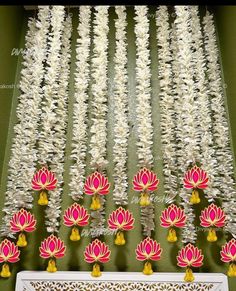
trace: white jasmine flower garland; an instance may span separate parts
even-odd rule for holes
[[[70,175],[71,179],[70,186],[70,194],[74,200],[78,200],[82,197],[83,193],[83,189],[85,178],[85,170],[86,162],[85,162],[87,146],[87,130],[88,132],[87,123],[87,107],[89,78],[89,67],[90,43],[90,32],[91,10],[90,6],[80,6],[79,15],[78,36],[76,50],[76,60],[75,87],[75,99],[73,115],[73,129],[72,148],[71,157],[74,163],[70,168]]]
[[[178,194],[177,187],[178,189],[176,163],[176,149],[177,151],[175,131],[176,129],[175,104],[175,97],[172,93],[172,53],[170,47],[170,38],[169,15],[167,6],[159,6],[156,15],[157,34],[158,54],[158,73],[160,85],[160,104],[161,122],[160,122],[162,134],[161,135],[162,144],[163,162],[164,185],[166,200],[168,203],[172,203],[175,197]]]
[[[59,227],[59,223],[58,219],[60,218],[61,210],[61,197],[63,189],[63,179],[64,165],[65,155],[66,137],[66,133],[68,114],[68,92],[70,72],[71,44],[72,22],[71,16],[67,15],[65,22],[64,20],[61,42],[62,45],[61,50],[61,56],[59,60],[59,76],[58,89],[56,97],[57,103],[55,111],[56,117],[56,123],[54,128],[55,132],[54,137],[54,153],[52,157],[50,167],[52,171],[56,173],[56,175],[58,182],[56,189],[52,191],[51,190],[48,206],[46,210],[46,219],[47,231],[52,233],[57,232]]]
[[[204,192],[209,202],[212,202],[219,194],[219,190],[215,187],[220,185],[215,183],[214,176],[216,171],[217,164],[215,151],[213,147],[212,123],[211,116],[211,112],[209,96],[209,91],[207,87],[206,72],[206,58],[203,49],[203,38],[198,9],[198,6],[189,6],[191,17],[192,37],[192,41],[193,50],[192,54],[193,58],[193,67],[195,80],[195,84],[197,91],[195,103],[196,101],[199,106],[197,111],[198,125],[196,129],[201,140],[200,145],[200,160],[201,166],[208,174],[210,179],[209,180],[208,188]]]
[[[14,135],[9,165],[7,187],[4,207],[3,209],[4,215],[1,228],[1,236],[15,237],[9,231],[9,222],[13,214],[22,207],[28,209],[32,209],[32,195],[31,180],[36,169],[37,151],[35,146],[38,132],[38,123],[41,112],[40,107],[42,95],[41,85],[44,73],[44,66],[47,36],[49,27],[49,6],[39,6],[38,20],[29,19],[28,26],[28,31],[26,37],[25,53],[23,56],[23,67],[21,73],[20,89],[21,91],[17,108],[17,117],[18,121],[14,128],[15,137]]]
[[[191,164],[195,164],[199,159],[199,140],[196,131],[197,125],[196,110],[193,74],[191,45],[192,41],[191,30],[190,26],[191,22],[190,14],[187,6],[175,6],[176,16],[175,22],[177,46],[175,67],[174,70],[174,81],[176,78],[176,87],[178,91],[176,93],[177,98],[176,105],[177,131],[176,131],[178,143],[178,152],[177,150],[179,169],[179,177],[183,177],[185,172]],[[194,243],[196,240],[196,232],[194,224],[194,213],[189,201],[189,195],[181,184],[180,191],[180,196],[182,200],[181,204],[183,205],[185,213],[187,217],[186,225],[183,229],[183,243],[190,242]]]
[[[204,34],[205,50],[207,61],[207,67],[208,87],[211,103],[213,122],[213,131],[215,152],[218,163],[217,167],[215,170],[215,177],[214,181],[220,188],[220,193],[222,201],[222,205],[224,210],[227,215],[227,224],[224,228],[236,238],[236,210],[235,208],[236,198],[234,168],[232,150],[230,146],[230,131],[227,118],[227,114],[224,102],[224,94],[222,86],[222,81],[220,63],[214,24],[213,16],[208,12],[207,12],[203,22],[204,26]]]
[[[148,8],[145,6],[135,6],[135,19],[136,49],[136,89],[137,103],[136,107],[137,123],[136,122],[138,142],[137,143],[137,152],[140,167],[146,167],[151,168],[153,164],[153,156],[152,152],[153,138],[153,130],[151,114],[151,89],[150,82],[151,78],[150,65],[149,38],[149,31]],[[154,228],[154,207],[152,202],[150,205],[141,207],[141,222],[143,226],[143,234],[146,236],[150,236],[151,232]]]
[[[104,171],[107,164],[106,156],[107,134],[107,100],[108,89],[107,85],[108,79],[107,73],[108,57],[108,33],[109,29],[108,22],[108,6],[95,6],[94,29],[94,44],[92,61],[92,79],[93,81],[91,91],[93,96],[91,112],[92,114],[91,138],[90,142],[91,168],[94,170]],[[91,212],[92,219],[90,229],[92,238],[103,234],[105,219],[104,206],[105,200],[104,196],[100,196],[101,209]]]
[[[126,16],[126,11],[125,6],[116,6],[115,10],[118,17],[115,21],[116,33],[116,48],[114,60],[115,64],[114,71],[115,69],[114,86],[114,144],[113,148],[114,164],[114,185],[113,198],[116,204],[121,205],[126,205],[128,201],[127,189],[128,185],[127,169],[126,165],[127,161],[127,153],[129,129],[127,107],[128,109],[128,102],[127,83],[128,79],[127,72],[127,42],[126,29],[127,25]]]

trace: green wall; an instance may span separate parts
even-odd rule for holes
[[[38,206],[35,198],[34,212],[38,222],[38,230],[29,236],[29,246],[22,250],[21,261],[13,266],[13,276],[9,279],[0,279],[0,290],[14,290],[15,274],[21,270],[45,270],[46,262],[39,257],[38,249],[41,241],[45,238],[46,234],[44,226],[44,219],[42,213],[42,208]],[[110,245],[112,252],[111,261],[104,266],[106,271],[141,271],[142,263],[136,261],[134,250],[141,238],[139,207],[135,204],[130,204],[129,208],[134,214],[136,221],[136,229],[127,234],[127,245],[122,248],[114,246],[112,237],[105,237],[105,241]],[[16,87],[15,90],[8,91],[8,96],[0,94],[1,113],[1,132],[6,134],[0,149],[0,157],[4,158],[0,204],[3,206],[7,175],[7,166],[10,154],[10,146],[13,133],[13,125],[16,119],[15,112],[19,91]],[[149,12],[151,25],[150,34],[152,81],[152,99],[154,134],[154,152],[155,156],[154,169],[163,182],[161,160],[158,97],[159,86],[157,78],[157,57],[155,18],[155,7],[151,7]],[[0,28],[4,40],[1,44],[9,52],[15,47],[22,47],[24,43],[24,38],[28,14],[19,7],[0,7],[0,19],[3,23]],[[154,236],[161,244],[164,250],[161,261],[154,264],[154,270],[162,272],[184,272],[181,268],[176,267],[176,256],[181,246],[180,242],[174,245],[166,242],[167,231],[159,226],[159,217],[164,204],[159,202],[155,204],[156,222],[157,227]],[[87,237],[83,237],[80,243],[73,243],[68,239],[70,230],[63,225],[60,230],[60,236],[66,243],[68,247],[66,257],[57,263],[59,270],[90,270],[90,266],[83,261],[83,251],[86,245],[91,240]],[[70,149],[73,101],[73,76],[75,68],[75,43],[77,35],[76,29],[78,21],[75,10],[73,10],[74,15],[73,20],[73,31],[71,75],[69,102],[69,114],[64,182],[65,182],[62,207],[64,211],[72,202],[68,195],[68,186],[69,178],[68,171],[70,164],[69,154]],[[133,106],[135,105],[135,56],[134,13],[132,7],[128,7],[128,59],[129,91],[130,127],[134,124]],[[195,272],[226,272],[227,266],[219,261],[219,253],[221,246],[225,241],[223,235],[219,235],[219,240],[213,245],[206,242],[206,233],[199,232],[198,246],[203,249],[205,255],[204,266]],[[6,73],[5,66],[9,70],[8,74],[11,82],[17,84],[19,80],[21,57],[9,57],[6,52],[6,57],[0,58],[5,65],[0,67],[0,73],[1,83],[5,82],[4,77]],[[137,170],[136,141],[135,132],[131,130],[128,148],[129,152],[128,163],[129,184],[130,186],[129,193],[130,201],[135,194],[131,188],[132,177]],[[112,102],[113,104],[112,82],[109,82],[109,104],[110,108],[108,116],[108,158],[109,162],[108,171],[109,180],[113,183],[112,173],[113,169],[112,155],[113,133]],[[114,19],[114,8],[110,8],[109,53],[109,77],[113,79],[113,59],[115,47],[114,38],[115,34]],[[229,107],[233,106],[233,90],[234,86],[233,82],[234,70],[223,58],[223,63],[225,71],[225,79],[228,85],[227,89],[228,99]],[[233,40],[228,32],[228,38],[224,37],[226,43],[222,43],[220,30],[219,32],[222,49],[222,57],[226,54],[231,54],[231,63],[236,60],[233,53],[227,51],[234,48],[228,48],[228,43],[232,46]],[[112,194],[107,197],[107,214],[115,208],[112,199]],[[223,15],[227,14],[228,8],[224,7],[217,20],[217,24],[221,23]],[[163,189],[162,182],[157,193],[162,197]],[[88,207],[91,199],[85,197],[84,205]],[[230,108],[231,126],[233,123],[233,108]],[[236,29],[236,24],[232,21],[229,30]],[[234,142],[236,145],[236,132],[232,125]],[[234,291],[233,286],[235,279],[230,279],[231,291]],[[89,173],[89,157],[87,163],[87,173]],[[6,148],[6,136],[8,132],[8,144]],[[216,7],[217,17],[220,9]],[[232,75],[226,75],[229,70]],[[195,210],[200,213],[200,207]],[[11,121],[9,118],[11,112]],[[227,22],[223,25],[227,26]]]

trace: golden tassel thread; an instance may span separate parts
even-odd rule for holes
[[[140,202],[140,206],[147,206],[151,204],[149,203],[151,203],[149,194],[145,192],[143,192],[142,194],[141,192]]]
[[[48,205],[48,201],[47,194],[45,191],[41,191],[40,194],[38,202],[39,205],[43,206]]]
[[[184,279],[185,282],[193,282],[195,278],[194,277],[193,273],[190,267],[187,267]]]
[[[116,245],[125,245],[126,242],[124,237],[124,233],[122,231],[118,231],[116,235],[115,242]]]
[[[229,268],[227,274],[229,277],[236,277],[236,264],[232,263],[229,265]]]
[[[92,198],[92,202],[90,208],[90,209],[95,210],[97,210],[101,208],[101,205],[99,196],[95,194]]]
[[[72,241],[79,241],[81,238],[79,232],[79,230],[75,225],[72,229],[70,237],[71,242]]]
[[[27,242],[25,234],[21,232],[19,235],[17,242],[17,246],[22,247],[26,247],[27,246]]]
[[[148,275],[154,274],[153,273],[152,266],[150,262],[148,261],[144,264],[143,273],[143,274]]]
[[[51,273],[58,271],[57,270],[56,264],[55,260],[51,259],[50,259],[48,263],[47,269],[46,270]]]
[[[200,203],[201,200],[200,199],[198,190],[194,189],[191,196],[190,201],[191,204],[196,204]]]
[[[218,241],[217,240],[217,238],[215,229],[211,228],[210,229],[208,233],[207,240],[207,241],[212,242]]]
[[[94,277],[100,277],[101,276],[100,265],[96,263],[93,265],[93,269],[91,275]]]
[[[2,267],[2,269],[0,275],[0,276],[4,278],[8,278],[12,275],[11,274],[8,264],[4,263]]]
[[[168,233],[167,240],[169,242],[176,242],[177,240],[176,232],[175,229],[171,228],[170,228]]]

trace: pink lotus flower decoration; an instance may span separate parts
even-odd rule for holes
[[[109,193],[109,189],[110,185],[108,182],[108,180],[105,176],[100,173],[96,171],[97,172],[95,172],[89,176],[87,178],[85,182],[84,188],[85,194],[90,195],[98,194],[101,195],[106,195]]]
[[[202,266],[204,257],[202,254],[201,250],[189,243],[179,251],[177,258],[178,263],[177,264],[178,266],[183,267],[187,267],[186,272],[184,279],[186,282],[190,282],[194,281],[194,277],[192,271],[190,267],[192,266],[194,267],[198,267]]]
[[[140,261],[151,260],[155,261],[160,260],[162,249],[160,248],[160,244],[156,241],[149,237],[147,237],[137,245],[136,252],[136,259]]]
[[[89,215],[87,210],[82,206],[76,203],[75,202],[72,206],[68,207],[64,214],[63,219],[64,217],[64,224],[69,227],[77,225],[80,226],[84,226],[88,225],[88,223],[90,215]]]
[[[226,216],[223,210],[219,207],[212,203],[212,204],[203,210],[202,210],[200,218],[201,223],[201,226],[206,227],[210,227],[207,239],[209,242],[213,242],[217,241],[217,238],[215,229],[212,227],[223,227],[225,224]]]
[[[228,242],[223,246],[222,245],[222,249],[220,253],[221,255],[221,259],[222,261],[227,263],[232,262],[236,262],[236,240],[234,239],[232,239]]]
[[[55,174],[51,171],[50,171],[45,167],[43,167],[43,168],[36,172],[32,180],[32,186],[33,190],[39,191],[42,190],[53,190],[56,188],[57,180],[55,177]]]
[[[115,244],[118,245],[123,245],[127,242],[125,240],[123,231],[127,231],[133,229],[134,221],[134,219],[132,213],[128,210],[123,209],[125,208],[119,207],[119,208],[112,212],[109,217],[108,222],[109,229],[118,230],[117,234],[116,235]]]
[[[13,216],[10,222],[10,228],[12,232],[20,232],[24,231],[27,232],[31,232],[35,230],[36,228],[36,221],[34,215],[22,208],[22,209],[13,215]]]
[[[57,270],[56,264],[54,258],[58,258],[57,259],[64,257],[66,249],[66,247],[63,241],[59,238],[51,234],[50,236],[45,239],[44,240],[41,244],[40,249],[39,247],[40,253],[40,257],[45,258],[45,259],[50,258],[47,269],[48,272],[56,272]]]
[[[156,241],[152,239],[149,237],[147,237],[137,245],[136,252],[136,259],[140,261],[146,261],[144,265],[143,272],[143,274],[147,275],[151,275],[153,273],[152,266],[150,260],[155,261],[160,260],[162,249],[160,248],[160,244]]]
[[[19,251],[17,246],[12,242],[7,239],[4,239],[0,244],[0,263],[5,262],[15,263],[15,262],[19,261],[19,259],[20,251]]]
[[[82,206],[76,203],[73,204],[73,205],[68,208],[67,209],[64,214],[63,219],[64,217],[64,225],[68,226],[69,227],[74,226],[71,233],[70,238],[70,240],[75,241],[76,241],[80,240],[80,236],[78,228],[75,226],[86,226],[88,223],[90,215],[89,215],[87,210]]]
[[[0,263],[4,262],[0,275],[2,277],[7,278],[11,276],[11,274],[9,266],[7,263],[7,262],[12,263],[19,261],[19,258],[20,252],[15,244],[7,239],[4,239],[0,244]]]
[[[154,191],[156,190],[159,183],[159,180],[157,179],[157,175],[153,172],[147,169],[148,168],[143,168],[134,176],[133,183],[133,189],[136,191]]]
[[[184,178],[184,187],[187,189],[194,189],[198,188],[201,189],[205,189],[208,187],[208,183],[209,179],[207,174],[204,170],[200,168],[195,165],[194,167],[186,172]]]
[[[176,232],[174,228],[173,229],[174,226],[177,227],[181,228],[185,226],[186,220],[186,216],[182,208],[178,207],[174,204],[171,204],[170,206],[162,211],[162,214],[160,218],[162,227],[168,228],[170,227],[167,239],[170,242],[176,242],[177,240]]]
[[[93,241],[87,246],[84,252],[84,258],[87,263],[95,263],[93,266],[93,270],[91,274],[92,276],[97,277],[101,276],[100,266],[98,263],[98,262],[105,263],[109,261],[111,252],[109,249],[108,245],[107,245],[103,242],[97,239],[96,239]]]

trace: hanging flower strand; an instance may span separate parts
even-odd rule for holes
[[[153,129],[151,115],[151,90],[150,81],[151,77],[150,66],[149,38],[149,31],[148,8],[145,6],[135,6],[135,19],[136,49],[136,92],[137,98],[136,111],[137,145],[137,152],[139,163],[139,167],[150,168],[153,166],[153,156],[152,152],[153,138]],[[141,205],[141,223],[143,226],[143,234],[146,236],[150,236],[151,232],[154,228],[154,207],[150,200],[149,193],[145,191],[145,197],[143,197]]]
[[[157,35],[158,53],[158,73],[160,85],[160,102],[161,122],[160,122],[162,134],[161,134],[163,158],[163,165],[164,183],[166,202],[171,203],[174,199],[178,192],[177,188],[176,155],[177,147],[175,141],[175,131],[176,127],[175,110],[174,106],[175,98],[172,93],[172,54],[170,46],[170,33],[168,7],[162,5],[158,7],[156,14]]]
[[[225,227],[225,230],[232,234],[236,239],[236,211],[235,207],[236,199],[235,201],[236,193],[235,187],[234,166],[232,150],[230,144],[230,132],[224,100],[224,94],[223,90],[219,55],[213,17],[208,11],[203,19],[204,29],[204,40],[207,63],[208,88],[210,97],[212,114],[214,116],[213,123],[213,131],[215,155],[217,160],[217,166],[215,169],[214,182],[216,186],[220,188],[223,209],[227,217],[227,223]]]
[[[9,224],[12,216],[21,208],[32,209],[32,199],[31,180],[36,167],[36,155],[37,151],[35,145],[38,133],[38,125],[41,112],[40,107],[42,96],[42,92],[41,85],[44,73],[44,63],[46,55],[46,43],[49,26],[49,6],[39,6],[38,17],[37,21],[30,19],[28,25],[28,31],[26,37],[25,53],[23,56],[23,68],[21,72],[21,78],[20,85],[21,93],[18,99],[17,114],[18,122],[14,128],[15,136],[13,141],[9,165],[7,186],[5,202],[3,209],[4,214],[1,229],[1,236],[6,236],[13,237],[14,235],[9,230]]]
[[[90,144],[91,168],[100,172],[105,170],[107,164],[106,155],[107,133],[107,122],[106,117],[108,108],[107,107],[107,101],[108,79],[107,75],[108,55],[108,33],[109,29],[108,22],[108,6],[95,6],[94,29],[94,43],[93,56],[91,62],[93,83],[92,84],[91,91],[93,96],[91,112],[92,116],[91,137]],[[104,215],[104,207],[105,199],[103,194],[98,196],[99,195],[95,194],[92,206],[91,221],[90,229],[92,237],[96,237],[102,235],[104,231],[104,224],[105,220]],[[103,177],[101,181],[107,178],[100,173]],[[96,190],[96,185],[94,183],[95,188]]]
[[[76,50],[76,61],[75,84],[75,99],[73,115],[73,134],[71,146],[72,147],[71,156],[73,163],[70,168],[70,194],[73,200],[77,201],[82,198],[85,178],[85,172],[86,160],[85,162],[87,147],[87,112],[88,108],[87,103],[88,97],[89,75],[89,66],[90,44],[91,42],[90,33],[91,10],[90,6],[79,6],[79,24],[77,29],[78,35]]]

